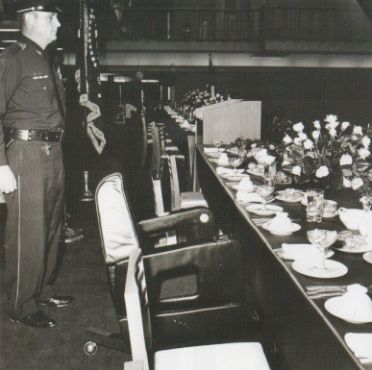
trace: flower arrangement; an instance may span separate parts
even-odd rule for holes
[[[312,180],[325,183],[329,183],[330,177],[337,178],[337,182],[345,188],[359,189],[366,183],[371,165],[371,154],[370,149],[371,139],[367,136],[363,134],[363,130],[361,126],[352,125],[346,121],[340,123],[336,115],[327,115],[322,122],[318,121],[314,121],[310,130],[305,130],[305,126],[302,122],[298,122],[285,130],[282,142],[285,148],[283,154],[282,169],[294,176],[296,182],[306,182]]]
[[[193,110],[200,107],[218,103],[219,102],[224,101],[224,95],[217,93],[215,95],[211,95],[207,90],[203,90],[195,89],[197,90],[188,91],[183,97],[180,102],[180,104],[188,108]]]

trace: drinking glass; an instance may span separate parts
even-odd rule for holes
[[[264,177],[263,184],[256,186],[255,191],[262,197],[263,201],[263,209],[266,210],[266,207],[267,203],[271,200],[275,189],[275,182],[273,177],[272,176]]]
[[[222,146],[223,142],[222,140],[216,140],[215,139],[214,144],[217,148],[218,153],[219,152],[219,148]]]
[[[320,229],[315,228],[307,231],[307,237],[310,243],[317,247],[320,253],[320,261],[319,266],[315,267],[317,269],[321,272],[327,269],[326,264],[326,252],[328,248],[334,243],[337,238],[337,231],[332,231]]]
[[[234,155],[229,157],[229,162],[231,166],[232,166],[234,170],[234,174],[236,174],[237,170],[237,167],[242,164],[244,159],[242,157]]]
[[[308,189],[306,192],[306,216],[307,222],[315,222],[319,223],[322,221],[323,203],[324,195],[324,191],[321,189]]]

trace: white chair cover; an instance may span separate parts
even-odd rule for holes
[[[99,227],[100,231],[104,257],[107,264],[113,264],[128,259],[131,251],[135,248],[139,248],[139,244],[134,224],[130,212],[128,203],[124,192],[122,178],[119,173],[114,173],[104,178],[97,187],[96,194],[96,205]]]

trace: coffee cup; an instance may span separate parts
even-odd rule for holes
[[[324,200],[323,203],[323,217],[327,218],[335,216],[337,212],[338,205],[336,201],[330,200]]]

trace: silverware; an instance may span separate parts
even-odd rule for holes
[[[306,287],[306,291],[308,295],[311,299],[318,299],[336,296],[339,296],[345,293],[348,285],[325,285],[323,286],[310,286]],[[371,285],[367,287],[369,293],[372,293],[372,285]]]
[[[344,292],[342,291],[335,291],[331,292],[315,293],[307,293],[309,297],[309,298],[314,299],[319,299],[333,297],[340,296],[344,294]]]
[[[308,286],[305,288],[307,292],[314,293],[324,292],[335,291],[346,291],[347,287],[351,284],[347,284],[343,285],[343,284],[338,285],[334,284],[336,285],[314,285]],[[366,287],[370,292],[372,289],[372,285]]]

